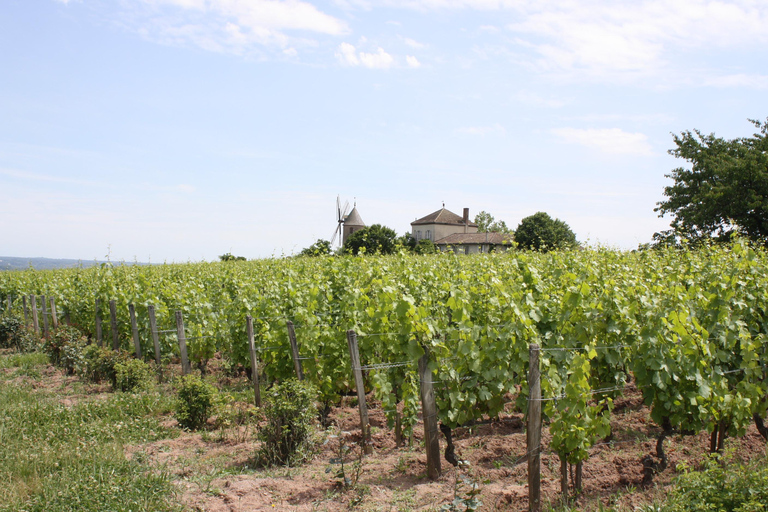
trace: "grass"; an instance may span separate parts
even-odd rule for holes
[[[43,354],[9,354],[0,358],[0,368],[16,368],[37,380],[38,390],[27,381],[21,384],[8,378],[14,376],[6,373],[0,379],[0,511],[109,511],[147,510],[168,511],[179,510],[170,477],[157,469],[125,458],[124,445],[151,441],[171,436],[175,432],[161,426],[157,418],[171,408],[170,400],[158,394],[135,395],[115,393],[102,400],[83,398],[71,408],[61,402],[65,395],[45,390],[38,370],[48,362]]]

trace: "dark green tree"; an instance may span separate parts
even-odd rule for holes
[[[690,168],[678,167],[665,177],[673,178],[674,183],[663,190],[667,199],[658,203],[655,210],[662,217],[668,213],[674,217],[671,223],[672,231],[654,234],[654,239],[665,240],[681,237],[695,242],[713,239],[720,241],[728,240],[734,232],[738,232],[759,243],[768,244],[768,122],[750,120],[760,131],[750,137],[727,140],[713,135],[704,135],[697,130],[684,132],[674,136],[675,147],[669,153],[690,163]]]
[[[226,253],[224,254],[219,256],[221,262],[222,261],[246,261],[246,258],[242,256],[235,256],[230,253]]]
[[[332,254],[331,242],[327,240],[318,239],[315,243],[308,247],[303,249],[300,253],[301,256],[310,256],[312,257],[329,255]]]
[[[577,246],[577,242],[575,234],[564,221],[557,219],[552,219],[547,213],[539,212],[522,220],[514,234],[514,239],[520,249],[526,249],[537,250],[545,252],[551,250],[573,248]]]
[[[416,245],[413,250],[416,254],[435,254],[439,252],[438,248],[432,240],[426,239],[422,239]]]
[[[362,252],[366,254],[390,254],[394,253],[397,247],[397,233],[392,229],[379,224],[375,224],[353,233],[348,237],[344,245],[344,252],[350,254],[358,255]]]
[[[497,221],[495,219],[491,214],[485,211],[480,211],[475,217],[474,222],[478,227],[478,232],[490,232],[511,233],[511,231],[508,227],[505,222],[501,220]]]

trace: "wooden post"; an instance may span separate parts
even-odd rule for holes
[[[39,326],[37,306],[37,300],[34,294],[30,296],[31,308],[32,314],[33,326],[35,334],[38,335],[40,334],[40,330]]]
[[[539,358],[540,350],[538,344],[531,344],[529,350],[529,375],[528,379],[529,393],[527,420],[528,421],[527,430],[528,478],[529,512],[539,512],[541,508],[540,496],[541,492],[541,469],[540,465],[541,431],[541,412],[542,408]]]
[[[256,407],[261,407],[261,402],[259,378],[258,359],[255,348],[254,332],[253,325],[253,320],[251,316],[247,314],[246,319],[246,324],[251,366],[252,380],[254,388],[254,399]]]
[[[191,371],[191,366],[188,358],[185,333],[182,312],[180,311],[176,311],[177,334],[180,352],[182,368],[182,374],[187,376]]]
[[[57,311],[55,303],[55,297],[50,297],[50,305],[51,313],[52,325],[54,329],[54,330],[58,329],[58,322]]]
[[[12,307],[12,297],[10,293],[7,297],[7,308],[6,312],[8,315],[11,311]]]
[[[298,344],[296,338],[294,327],[293,323],[289,319],[287,322],[287,327],[290,344],[291,344],[292,356],[296,373],[298,380],[303,381],[304,379],[303,368],[301,363]]]
[[[73,325],[71,323],[70,313],[68,309],[64,311],[64,317],[63,319],[65,324],[69,325]]]
[[[97,342],[99,347],[103,346],[102,330],[101,307],[101,300],[96,298],[95,303],[95,316],[96,332],[96,336]]]
[[[43,333],[45,338],[48,339],[50,335],[49,323],[48,316],[48,310],[46,302],[46,296],[42,294],[41,299],[41,305],[43,321]]]
[[[363,448],[366,454],[371,454],[372,452],[370,424],[367,409],[364,384],[356,335],[355,330],[347,330],[347,338],[351,360],[352,370],[354,375],[356,391],[358,398],[358,405],[360,416]]]
[[[24,318],[25,326],[28,325],[29,321],[29,316],[27,300],[27,296],[23,295],[22,297],[23,305]]]
[[[567,502],[568,494],[568,463],[564,455],[560,455],[561,477],[561,490],[562,500],[564,504]]]
[[[158,377],[161,381],[162,379],[161,353],[160,349],[155,311],[154,305],[149,305],[147,306],[151,335],[152,337],[155,355],[155,360],[158,373]]]
[[[424,425],[424,436],[427,455],[427,472],[430,479],[437,479],[441,474],[440,448],[437,421],[437,415],[435,399],[432,380],[433,376],[429,368],[429,348],[424,346],[425,354],[420,358],[418,362],[420,382],[420,392],[422,404],[422,413]]]
[[[134,342],[136,358],[142,359],[142,354],[138,328],[136,315],[134,303],[129,304],[129,311],[131,326],[133,340]]]
[[[119,339],[117,319],[116,302],[115,300],[109,300],[110,318],[110,324],[112,336],[113,346],[113,350],[116,351],[120,349],[120,343]]]

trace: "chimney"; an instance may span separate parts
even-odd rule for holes
[[[465,208],[464,207],[463,212],[464,233],[468,233],[469,215],[469,208]]]

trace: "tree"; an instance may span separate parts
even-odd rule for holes
[[[663,192],[667,199],[658,203],[655,211],[662,217],[667,214],[674,216],[669,232],[658,233],[653,237],[665,240],[675,237],[682,237],[695,242],[712,239],[720,241],[729,239],[734,232],[739,232],[751,239],[768,245],[768,122],[750,120],[760,131],[751,137],[728,140],[713,135],[704,135],[697,130],[684,132],[679,135],[673,135],[676,148],[669,150],[669,154],[690,162],[690,168],[678,167],[665,177],[674,179],[674,184],[666,187]]]
[[[308,247],[302,250],[300,253],[301,256],[323,256],[332,254],[331,242],[327,240],[318,239],[315,243]]]
[[[225,261],[246,261],[246,258],[242,256],[235,256],[230,253],[226,253],[224,254],[219,256],[220,261],[224,262]]]
[[[474,222],[478,227],[478,232],[491,232],[510,233],[511,231],[507,226],[505,222],[500,220],[499,221],[495,221],[494,217],[489,213],[485,211],[480,211],[475,217]]]
[[[557,219],[552,219],[547,213],[541,212],[537,213],[523,219],[514,234],[514,239],[520,249],[526,249],[539,250],[545,252],[551,250],[572,248],[577,246],[576,236],[570,228],[564,221]]]
[[[426,239],[421,239],[412,250],[417,254],[435,254],[439,252],[438,248],[432,240]]]
[[[344,244],[344,252],[356,255],[362,252],[366,254],[391,254],[395,252],[397,246],[396,241],[397,237],[396,232],[392,229],[379,224],[375,224],[353,233],[349,236]]]

